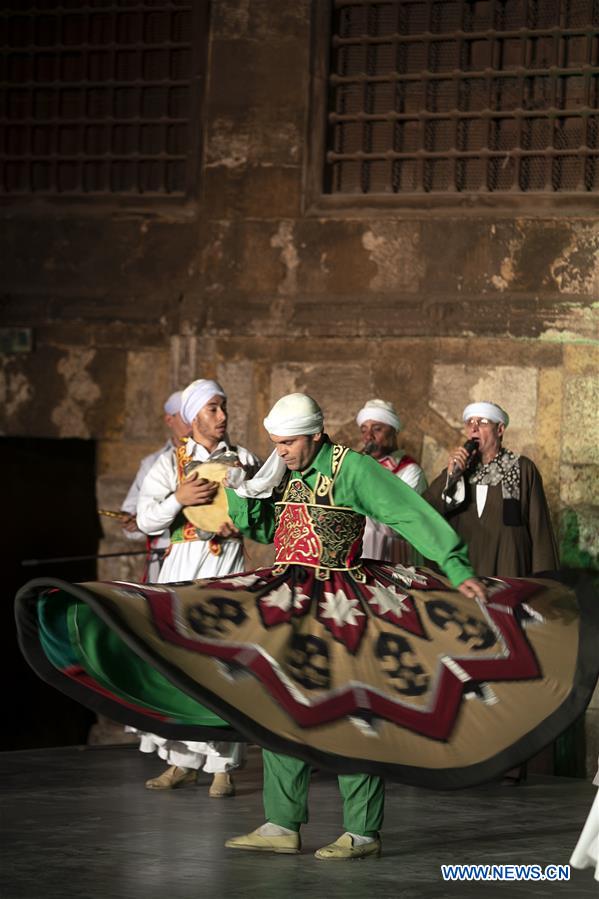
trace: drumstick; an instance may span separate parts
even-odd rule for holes
[[[130,517],[129,513],[122,511],[116,511],[101,509],[97,509],[98,514],[106,517],[119,519],[122,520],[126,520]]]

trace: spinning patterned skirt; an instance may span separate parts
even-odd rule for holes
[[[583,712],[591,697],[599,669],[599,604],[590,578],[569,585],[549,579],[484,579],[489,593],[486,603],[466,598],[431,571],[365,561],[358,570],[328,571],[325,578],[317,569],[292,564],[210,581],[158,585],[117,582],[74,585],[48,578],[29,582],[17,596],[17,620],[22,651],[39,676],[69,695],[112,719],[177,740],[247,740],[339,773],[373,773],[409,784],[445,789],[479,784],[526,760],[551,741]]]

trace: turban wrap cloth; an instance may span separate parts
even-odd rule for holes
[[[473,417],[484,417],[496,423],[500,423],[507,427],[509,423],[509,416],[499,405],[490,402],[485,401],[472,403],[466,406],[463,413],[463,421],[466,422]]]
[[[176,391],[170,395],[164,404],[164,412],[170,415],[174,415],[180,412],[181,406],[182,391]]]
[[[358,413],[355,420],[360,428],[365,421],[371,420],[391,426],[394,430],[399,431],[401,424],[400,419],[392,403],[378,399],[373,399],[366,402],[364,406]]]
[[[216,381],[205,379],[198,379],[189,384],[182,392],[180,413],[184,421],[191,425],[196,416],[212,397],[217,396],[227,397],[221,386]]]

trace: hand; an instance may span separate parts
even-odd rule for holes
[[[188,506],[207,505],[212,503],[219,487],[219,483],[202,478],[198,478],[193,476],[180,484],[175,493],[175,497],[182,506]]]
[[[124,513],[121,523],[122,528],[126,531],[132,533],[139,530],[136,517],[135,515]]]
[[[486,601],[488,595],[485,587],[482,582],[475,578],[469,578],[464,581],[458,586],[458,590],[467,598],[479,599],[482,601]]]
[[[224,538],[231,538],[240,536],[239,530],[230,522],[224,522],[220,527],[217,532],[218,536]]]
[[[450,475],[458,471],[465,471],[470,457],[468,452],[462,445],[453,449],[450,453],[447,464],[447,468]]]

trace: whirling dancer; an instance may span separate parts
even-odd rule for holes
[[[323,432],[324,424],[322,412],[312,398],[296,393],[278,400],[264,424],[275,447],[270,470],[229,497],[229,511],[240,530],[263,539],[271,536],[276,521],[277,562],[283,566],[298,564],[309,566],[305,584],[300,587],[294,603],[296,615],[311,596],[321,596],[318,616],[335,641],[339,640],[350,653],[358,650],[363,615],[358,598],[360,585],[367,582],[367,573],[357,564],[365,525],[364,513],[376,508],[378,518],[393,528],[408,528],[416,543],[434,539],[436,556],[465,596],[485,597],[485,588],[474,579],[465,548],[450,527],[444,527],[439,517],[429,515],[424,502],[410,504],[404,495],[408,488],[389,492],[389,477],[377,478],[378,466],[345,448],[333,445]],[[264,803],[266,823],[252,833],[226,841],[228,848],[296,853],[300,847],[299,829],[308,819],[309,764],[300,758],[264,751]],[[379,833],[383,823],[384,783],[380,777],[363,774],[339,775],[339,786],[343,801],[345,831],[338,840],[317,851],[316,856],[322,859],[341,859],[379,855],[381,848]],[[312,634],[296,639],[296,678],[310,689],[312,685],[302,672],[302,667],[320,662],[320,676],[324,682],[328,651],[320,637]],[[379,614],[402,616],[402,598],[394,587],[385,591],[384,580],[370,595]],[[272,497],[277,488],[278,512]]]
[[[228,842],[233,848],[291,853],[300,851],[299,827],[306,820],[309,765],[337,771],[344,800],[344,834],[317,852],[319,859],[332,860],[379,855],[383,806],[383,776],[431,788],[457,788],[487,781],[531,755],[579,716],[590,699],[599,667],[599,608],[593,598],[552,581],[487,578],[484,585],[474,578],[463,543],[449,525],[414,491],[371,458],[332,443],[325,434],[322,413],[312,398],[296,393],[277,402],[264,422],[276,450],[254,479],[227,488],[230,517],[241,532],[275,545],[275,567],[189,585],[68,584],[44,579],[23,587],[17,603],[22,650],[40,675],[73,696],[117,719],[135,714],[165,736],[201,740],[203,718],[193,701],[207,705],[251,740],[265,746],[265,826]],[[395,529],[444,570],[449,581],[425,571],[360,560],[365,515],[374,517]]]

